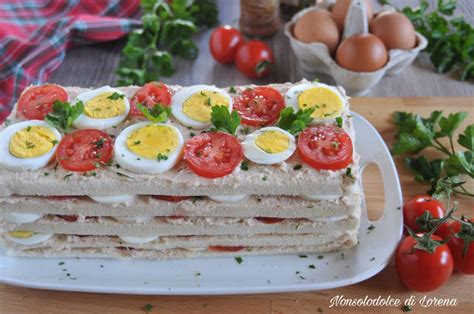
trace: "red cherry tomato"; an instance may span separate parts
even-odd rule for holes
[[[237,51],[235,60],[237,69],[241,72],[247,76],[251,78],[260,78],[264,77],[270,73],[272,64],[274,63],[274,60],[272,52],[269,46],[267,46],[264,42],[256,40],[251,40],[241,45]]]
[[[451,222],[450,229],[453,234],[448,243],[450,249],[454,259],[454,268],[458,271],[462,273],[467,274],[474,275],[474,241],[471,241],[468,245],[467,251],[464,256],[464,248],[465,240],[461,238],[457,238],[456,235],[461,229],[461,223],[457,221]],[[474,219],[471,217],[470,222],[473,229],[474,227]]]
[[[234,99],[233,107],[240,115],[242,124],[253,126],[265,126],[273,124],[279,117],[281,111],[285,108],[284,100],[279,91],[271,87],[256,87],[247,89],[238,97]]]
[[[162,200],[170,202],[178,202],[189,199],[191,197],[187,196],[178,196],[160,195],[153,195],[152,197],[156,199]]]
[[[279,223],[285,220],[285,218],[281,218],[267,217],[255,217],[255,219],[263,223],[268,224],[274,224]]]
[[[138,109],[136,104],[139,103],[151,109],[155,104],[160,104],[164,106],[169,106],[171,101],[171,94],[168,88],[164,83],[156,82],[149,82],[139,89],[134,95],[131,100],[130,107],[129,116],[143,116],[143,113]]]
[[[113,142],[111,137],[103,131],[92,129],[87,130],[77,130],[67,135],[62,139],[57,148],[56,157],[60,165],[65,169],[70,171],[83,172],[89,171],[97,169],[97,164],[106,163],[112,158],[112,154]]]
[[[438,219],[444,217],[445,213],[445,208],[443,204],[439,201],[435,199],[428,195],[419,195],[410,200],[404,204],[403,209],[404,220],[404,224],[414,232],[419,232],[423,231],[428,232],[435,226],[431,226],[428,228],[423,228],[416,222],[417,218],[423,215],[425,211],[428,211],[433,217]],[[444,223],[436,230],[435,234],[436,234],[443,238],[447,237],[449,235],[448,224]]]
[[[297,145],[298,152],[301,159],[310,166],[319,170],[337,170],[345,168],[352,162],[353,148],[352,141],[349,135],[341,128],[333,126],[316,126],[307,128],[299,134]]]
[[[453,257],[447,244],[439,245],[432,254],[423,250],[414,248],[416,241],[411,236],[407,236],[399,245],[396,252],[395,264],[397,272],[402,282],[410,289],[419,292],[425,292],[432,291],[442,286],[451,276],[453,269]],[[440,237],[435,235],[430,238],[441,241]]]
[[[209,48],[212,55],[214,59],[218,62],[222,64],[229,64],[234,62],[237,51],[239,47],[244,41],[242,34],[236,29],[228,25],[224,25],[216,28],[212,31],[209,42]]]
[[[210,246],[207,248],[211,251],[218,252],[237,252],[242,250],[246,247],[244,246]]]
[[[236,137],[224,132],[207,132],[191,138],[187,140],[184,146],[184,158],[188,167],[199,176],[210,178],[215,178],[222,177],[230,173],[239,165],[243,158],[243,151],[240,142]]]
[[[44,120],[45,116],[52,111],[52,107],[55,101],[67,102],[68,98],[68,93],[61,87],[54,84],[47,84],[39,86],[33,87],[28,89],[20,95],[18,102],[18,112],[27,119],[32,120]]]

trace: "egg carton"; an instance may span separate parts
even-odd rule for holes
[[[416,46],[410,50],[392,49],[388,51],[389,61],[381,68],[372,72],[356,72],[348,70],[339,66],[329,52],[327,46],[321,43],[304,43],[295,38],[292,31],[295,23],[306,13],[314,10],[329,9],[336,1],[327,1],[303,10],[296,14],[285,26],[284,32],[289,39],[292,48],[302,69],[307,72],[312,73],[321,73],[329,75],[335,80],[337,84],[343,86],[349,95],[364,95],[374,86],[379,82],[384,75],[397,75],[406,67],[412,63],[420,51],[427,47],[428,42],[426,38],[419,33],[415,31],[417,37]],[[346,38],[356,34],[364,34],[369,33],[369,28],[366,7],[366,3],[362,0],[352,0],[345,19],[345,25],[341,41]],[[377,14],[395,12],[395,8],[385,5]]]

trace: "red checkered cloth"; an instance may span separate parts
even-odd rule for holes
[[[49,76],[64,60],[66,48],[72,45],[85,44],[115,40],[129,33],[135,26],[139,25],[139,0],[41,0],[17,1],[11,0],[0,2],[0,123],[4,120],[20,93],[30,84],[39,84],[47,81]]]

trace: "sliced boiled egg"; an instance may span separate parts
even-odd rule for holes
[[[12,212],[10,213],[6,213],[4,216],[4,220],[7,222],[17,224],[21,224],[33,222],[39,219],[43,216],[42,214],[30,213],[22,213]]]
[[[74,121],[73,126],[79,129],[87,129],[91,128],[96,129],[103,130],[117,125],[124,121],[127,117],[130,109],[130,105],[126,96],[120,91],[109,86],[105,86],[100,88],[85,92],[77,96],[76,102],[82,101],[84,106],[84,112]]]
[[[203,129],[209,127],[211,124],[211,110],[212,106],[223,105],[229,108],[229,111],[232,111],[232,98],[224,91],[214,86],[204,85],[196,85],[184,88],[179,91],[173,96],[171,106],[173,116],[185,126],[197,129]]]
[[[159,236],[141,237],[123,236],[119,236],[119,238],[125,242],[132,244],[145,244],[153,241],[157,239],[158,237]]]
[[[12,231],[5,234],[5,238],[15,243],[23,245],[35,245],[45,241],[51,238],[53,234],[44,234],[36,233],[29,231],[25,231],[20,230],[16,231]]]
[[[296,112],[301,109],[314,108],[314,111],[312,115],[313,123],[317,123],[325,120],[332,119],[341,116],[342,112],[347,105],[344,97],[336,87],[320,83],[305,83],[294,86],[287,91],[285,99],[286,105],[288,107],[293,107]]]
[[[247,199],[248,195],[246,194],[241,194],[237,195],[218,195],[208,196],[210,199],[219,202],[236,202],[241,201]]]
[[[282,162],[289,158],[294,152],[296,148],[294,136],[288,132],[278,127],[264,127],[246,136],[246,137],[242,145],[245,157],[253,162],[261,164],[273,164]]]
[[[0,132],[0,167],[13,171],[24,171],[40,169],[48,164],[56,152],[57,145],[61,139],[61,134],[55,128],[50,126],[47,122],[38,120],[28,120],[11,125]]]
[[[184,140],[182,135],[178,129],[172,125],[159,123],[142,122],[130,126],[123,130],[116,139],[114,149],[116,161],[123,168],[133,172],[152,174],[165,172],[175,166],[179,161],[182,155]]]
[[[119,216],[115,216],[114,219],[120,222],[129,223],[145,223],[150,221],[153,220],[154,216],[137,216],[131,217]]]
[[[99,203],[106,204],[114,204],[127,203],[131,202],[135,199],[135,195],[109,195],[105,196],[89,196],[91,199]]]

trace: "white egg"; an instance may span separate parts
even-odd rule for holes
[[[49,239],[54,235],[52,234],[51,234],[32,233],[32,235],[28,237],[16,237],[11,234],[15,232],[11,232],[9,233],[5,233],[5,238],[15,243],[23,245],[35,245],[45,241]]]
[[[39,219],[43,216],[42,214],[30,213],[22,213],[12,212],[10,213],[6,213],[4,216],[4,220],[7,222],[17,224],[21,224],[33,222]]]
[[[56,152],[57,146],[61,139],[61,135],[56,128],[50,126],[47,122],[39,120],[28,120],[11,125],[0,132],[0,167],[13,171],[33,171],[46,166],[51,160]],[[43,127],[48,129],[53,133],[56,138],[56,141],[50,150],[42,155],[36,157],[26,158],[20,158],[13,155],[10,151],[9,147],[13,136],[18,132],[33,126]]]
[[[106,204],[114,204],[127,203],[131,202],[135,199],[135,195],[109,195],[105,196],[89,196],[91,199],[99,203]]]
[[[219,202],[236,202],[244,200],[248,198],[248,195],[246,194],[241,194],[237,195],[216,195],[208,196],[210,199]]]
[[[309,108],[315,106],[315,111],[313,114],[313,120],[311,124],[316,124],[327,121],[334,121],[335,118],[341,116],[342,112],[347,106],[347,101],[337,87],[317,82],[306,83],[295,85],[288,90],[285,96],[285,103],[287,107],[292,107],[295,111],[295,112],[301,109],[299,105],[299,98],[300,94],[313,88],[322,88],[331,91],[331,95],[341,102],[341,106],[334,104],[327,104],[320,100],[311,99],[311,101],[317,102],[307,104]]]
[[[174,167],[180,160],[184,143],[183,137],[178,128],[175,127],[169,124],[145,122],[141,122],[130,126],[123,130],[116,139],[114,148],[115,158],[118,164],[123,168],[133,172],[140,173],[154,174],[164,172]],[[153,159],[146,157],[144,157],[132,151],[127,143],[128,138],[133,135],[135,131],[138,131],[149,126],[165,127],[173,132],[174,136],[172,141],[176,140],[176,148],[165,155],[158,154]],[[160,138],[164,138],[162,135]]]
[[[196,129],[203,129],[207,128],[211,126],[211,121],[201,121],[194,119],[187,115],[184,111],[183,106],[187,99],[197,93],[200,93],[204,91],[210,91],[214,93],[218,93],[226,99],[227,99],[229,111],[232,111],[232,99],[229,94],[222,90],[214,86],[206,85],[193,85],[195,86],[185,87],[180,90],[173,96],[171,105],[172,111],[173,116],[180,122],[184,125]],[[217,104],[211,104],[210,107],[214,105],[219,105]]]
[[[107,93],[116,93],[123,96],[122,100],[123,100],[125,108],[124,112],[118,115],[113,116],[106,118],[94,118],[86,115],[84,112],[74,121],[73,126],[79,129],[90,129],[88,128],[103,130],[117,125],[123,122],[127,117],[130,109],[130,105],[126,95],[122,92],[109,86],[105,86],[100,88],[88,91],[78,95],[76,98],[76,103],[81,100],[86,108],[87,102],[96,97],[102,94]]]
[[[306,200],[314,201],[323,200],[335,200],[339,199],[342,195],[300,195],[300,197]]]
[[[125,242],[132,244],[145,244],[153,241],[157,239],[158,237],[159,236],[141,237],[123,236],[119,236],[119,238]]]
[[[261,164],[273,164],[282,162],[292,156],[296,148],[294,136],[288,132],[278,127],[264,127],[246,136],[246,137],[242,145],[245,157],[253,162]],[[261,147],[264,145],[268,147]]]
[[[130,223],[144,223],[152,221],[154,218],[154,216],[141,216],[129,217],[121,216],[112,217],[119,222]]]

